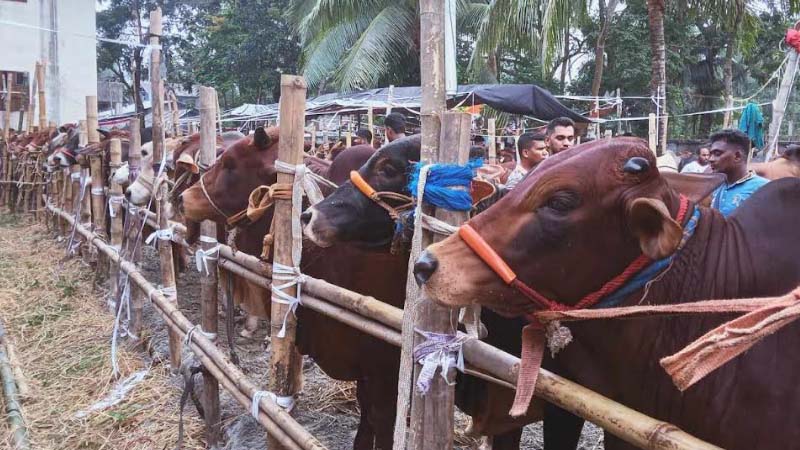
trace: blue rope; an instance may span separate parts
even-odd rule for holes
[[[435,164],[430,167],[426,183],[423,201],[436,207],[456,211],[469,211],[472,207],[472,203],[469,188],[477,168],[483,165],[483,159],[472,159],[466,165],[450,164]],[[420,170],[423,164],[417,163],[412,166],[408,188],[413,197],[417,194]]]

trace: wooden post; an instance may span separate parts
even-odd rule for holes
[[[415,449],[442,448],[452,448],[453,436],[453,424],[454,390],[438,375],[433,378],[429,392],[423,396],[416,388],[413,389],[411,415],[410,448]],[[471,117],[465,113],[443,113],[441,144],[439,148],[439,162],[464,164],[468,163],[469,153]],[[455,334],[454,324],[458,321],[456,310],[440,306],[427,299],[420,299],[413,328],[438,333]],[[439,219],[456,226],[469,219],[467,213],[437,209],[435,215]],[[424,247],[443,238],[424,230],[420,238]],[[415,364],[414,387],[422,365]],[[424,342],[424,338],[415,333],[414,345]],[[456,375],[451,367],[451,376]]]
[[[70,180],[71,186],[70,190],[72,203],[71,204],[71,213],[74,217],[80,207],[80,181],[81,165],[75,164],[70,166]],[[80,216],[76,219],[80,220]]]
[[[88,125],[86,120],[79,120],[79,147],[85,147],[88,143],[88,128],[87,130]]]
[[[218,331],[218,282],[217,257],[215,256],[205,260],[207,271],[200,274],[201,278],[201,301],[202,331],[208,336],[212,335],[216,338]],[[200,87],[200,155],[197,161],[202,161],[207,164],[214,161],[216,154],[216,136],[215,89],[207,87]],[[203,406],[205,410],[206,436],[207,446],[214,448],[221,440],[220,424],[219,381],[208,373],[204,373]],[[216,238],[217,234],[217,223],[207,220],[201,223],[200,247],[203,251],[208,251],[218,245]]]
[[[317,125],[314,123],[312,123],[310,132],[311,136],[311,154],[314,155],[316,154],[316,149]]]
[[[179,121],[180,120],[179,115],[179,108],[176,96],[174,92],[171,92],[171,109],[173,126],[174,128],[173,133],[173,137],[177,138],[181,137],[181,129]]]
[[[120,252],[121,252],[124,229],[123,226],[123,211],[122,207],[124,198],[123,193],[122,186],[112,180],[109,189],[109,214],[111,222],[110,233],[110,244]],[[110,159],[109,165],[112,171],[116,170],[122,165],[121,142],[119,138],[115,138],[110,141],[109,159]],[[118,267],[113,261],[109,260],[108,270],[110,275],[109,278],[111,282],[111,292],[112,298],[116,299],[118,294],[118,286],[116,281],[118,277]]]
[[[163,86],[161,80],[161,51],[159,47],[162,33],[162,13],[160,7],[156,7],[150,14],[149,43],[153,47],[151,52],[150,71],[152,118],[153,152],[153,163],[161,161],[163,149],[164,130],[163,121],[163,107],[164,103]]]
[[[176,283],[173,254],[173,249],[171,241],[166,239],[158,239],[159,256],[161,275],[161,283],[164,288],[170,290],[176,290]],[[161,183],[159,189],[157,207],[157,212],[159,228],[163,230],[169,227],[168,219],[166,215],[167,202],[169,202],[168,193],[168,187],[166,183]],[[181,342],[180,335],[174,331],[169,331],[169,341],[170,359],[173,371],[179,370],[181,363]],[[178,308],[177,295],[168,297],[175,307]]]
[[[454,391],[441,377],[435,376],[425,397],[417,393],[415,381],[422,367],[412,361],[413,347],[418,342],[417,329],[426,331],[454,333],[453,324],[457,322],[454,311],[434,304],[418,297],[419,291],[414,280],[410,278],[403,321],[403,338],[398,392],[397,415],[395,427],[395,449],[404,448],[403,441],[412,449],[453,449],[453,425]],[[420,158],[423,164],[437,162],[439,154],[442,121],[445,117],[454,129],[449,131],[448,142],[452,144],[451,163],[456,160],[456,152],[460,151],[465,163],[467,159],[470,123],[468,115],[446,115],[446,92],[444,66],[444,0],[420,0],[420,24],[422,48],[420,53],[421,81],[422,95],[420,108],[422,129]],[[418,236],[415,232],[413,248],[424,248],[433,242],[432,233],[424,232]],[[410,394],[411,398],[411,420],[407,435],[404,433]],[[423,204],[422,209],[425,214],[433,214],[433,208]],[[410,264],[414,263],[418,255],[411,253]]]
[[[8,167],[6,176],[7,178],[7,184],[6,195],[5,200],[10,213],[14,213],[14,185],[10,183],[13,181],[14,173],[15,172],[18,160],[9,154],[8,157]]]
[[[279,397],[295,395],[299,387],[296,382],[300,380],[302,363],[302,359],[295,347],[296,319],[283,299],[273,293],[271,307],[271,344],[269,390]],[[302,163],[304,134],[306,87],[305,80],[301,76],[281,75],[280,122],[278,160],[293,165]],[[274,262],[288,266],[300,265],[300,255],[293,255],[294,240],[301,237],[292,235],[292,222],[298,220],[292,207],[292,200],[275,200],[274,215]],[[293,182],[293,176],[279,172],[277,182],[289,184]],[[274,438],[270,437],[267,444],[270,449],[282,448]],[[292,286],[284,289],[284,293],[290,296],[297,295],[297,286]],[[282,338],[279,333],[285,325],[285,334]]]
[[[57,207],[62,208],[61,197],[61,189],[63,184],[61,178],[63,174],[62,170],[57,170],[52,172],[49,185],[48,194],[49,202]],[[59,225],[60,221],[57,215],[49,215],[47,210],[43,209],[41,212],[41,217],[43,218],[46,225],[52,232],[59,233]]]
[[[105,237],[106,233],[105,228],[105,195],[103,191],[104,184],[103,167],[103,159],[102,155],[94,155],[89,157],[90,173],[92,178],[91,191],[91,205],[93,224],[98,234]],[[89,145],[100,143],[100,136],[98,129],[97,96],[86,96],[87,131],[88,141]]]
[[[368,122],[368,129],[372,134],[374,139],[374,117],[373,108],[370,104],[370,106],[368,106],[367,118]],[[369,145],[373,145],[372,141]]]
[[[72,205],[73,207],[72,198],[73,198],[72,189],[71,173],[69,167],[64,169],[60,169],[62,174],[62,195],[60,208],[62,209],[71,215],[73,212]],[[66,220],[61,219],[59,222],[61,235],[66,236],[68,225]]]
[[[489,141],[488,146],[488,158],[490,164],[497,164],[496,134],[496,118],[490,118],[487,120],[488,136]]]
[[[46,99],[45,92],[45,62],[41,63],[37,63],[36,69],[36,73],[38,92],[39,114],[39,130],[43,130],[47,129]]]
[[[649,147],[655,155],[657,151],[658,126],[655,113],[648,113],[648,139]]]
[[[23,213],[28,213],[30,196],[32,186],[28,184],[23,184],[18,190],[18,194],[16,206],[17,210]],[[32,169],[30,155],[23,153],[17,163],[22,165],[22,177],[21,181],[25,183],[32,181]]]
[[[12,96],[11,91],[11,87],[13,76],[11,72],[7,72],[5,77],[5,85],[6,91],[4,111],[4,118],[3,139],[6,144],[10,138]]]
[[[129,120],[130,141],[128,149],[129,181],[131,184],[135,180],[139,173],[142,158],[141,147],[140,120],[137,117]],[[123,245],[127,250],[129,260],[138,265],[142,251],[137,251],[138,247],[133,243],[141,227],[141,219],[138,214],[130,213],[130,208],[125,218],[130,224],[126,227],[128,231],[128,235],[123,237]],[[145,301],[145,296],[143,292],[131,285],[130,290],[131,312],[131,320],[129,328],[134,336],[140,336],[143,328],[143,309]],[[132,343],[135,347],[140,342],[136,341]]]
[[[352,144],[352,132],[348,130],[345,134],[346,146],[346,147],[350,147]]]
[[[43,207],[44,184],[44,180],[41,167],[42,167],[41,160],[42,154],[40,153],[34,160],[34,165],[32,169],[34,173],[33,180],[35,184],[32,186],[31,190],[34,196],[32,203],[34,210],[34,218],[38,221],[43,217],[47,217],[43,210],[44,206]]]
[[[617,122],[617,134],[618,136],[622,134],[623,121],[622,120],[623,107],[620,88],[616,88],[616,103],[617,101],[616,109],[618,121]]]

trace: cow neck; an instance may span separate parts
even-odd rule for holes
[[[559,311],[590,308],[598,305],[605,299],[610,299],[608,307],[620,301],[637,286],[641,287],[670,263],[674,255],[655,262],[643,254],[632,261],[621,273],[604,284],[600,289],[586,295],[572,306],[550,299],[531,286],[520,280],[513,270],[491,246],[467,223],[460,227],[458,233],[467,246],[502,279],[541,309]],[[683,247],[693,233],[699,218],[699,209],[691,205],[694,209],[692,216],[684,228],[683,237],[679,247]],[[680,194],[680,206],[675,218],[677,222],[683,224],[690,206],[688,198]],[[532,322],[538,322],[532,313],[525,317]]]

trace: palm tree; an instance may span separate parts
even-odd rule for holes
[[[350,0],[292,0],[287,14],[303,44],[304,74],[310,86],[319,88],[330,81],[338,90],[345,91],[374,86],[387,75],[407,72],[409,66],[414,67],[416,62],[408,63],[420,52],[418,2],[414,0],[397,1],[379,0],[360,1]],[[586,16],[586,1],[572,2],[565,0],[457,0],[458,29],[475,43],[469,66],[473,76],[485,72],[489,79],[498,80],[499,58],[504,49],[513,48],[542,58],[545,67],[551,67],[555,55],[559,55],[568,43],[563,30],[569,28],[570,18]]]

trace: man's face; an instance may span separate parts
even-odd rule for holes
[[[699,150],[698,156],[698,160],[699,164],[704,165],[705,165],[709,164],[710,156],[710,151],[708,148],[704,147]]]
[[[396,134],[391,128],[387,127],[386,130],[386,138],[387,142],[391,142],[397,138]]]
[[[713,171],[716,173],[724,173],[730,177],[740,165],[744,163],[742,153],[737,146],[731,144],[723,140],[719,140],[712,143],[710,150],[710,156],[709,161]]]
[[[533,141],[530,148],[526,149],[521,152],[521,158],[529,162],[532,166],[537,164],[544,160],[548,155],[547,146],[544,141]]]
[[[545,142],[550,151],[551,154],[556,154],[571,147],[574,143],[575,137],[574,128],[571,126],[556,126],[551,134],[547,136]]]

